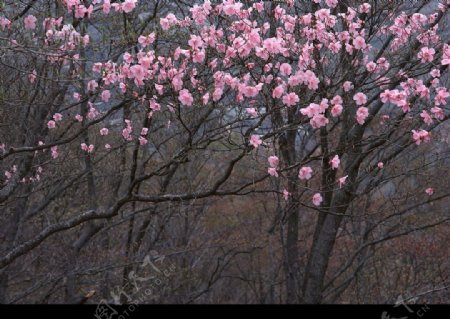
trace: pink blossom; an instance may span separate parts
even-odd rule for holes
[[[344,81],[343,88],[345,92],[347,92],[353,89],[354,86],[353,86],[352,82],[348,81],[346,81],[345,83]]]
[[[444,47],[444,52],[442,58],[441,64],[444,65],[449,65],[449,69],[450,67],[450,46],[446,45]]]
[[[160,111],[161,107],[159,103],[158,103],[153,99],[152,98],[149,102],[150,108],[152,111]]]
[[[201,7],[196,4],[190,10],[192,14],[192,17],[197,24],[200,25],[201,25],[206,21],[207,17],[207,12]]]
[[[343,100],[341,96],[340,95],[336,95],[336,97],[335,95],[331,101],[331,104],[335,105],[336,104],[342,104],[343,102]]]
[[[278,166],[279,162],[279,158],[276,156],[270,156],[268,159],[268,160],[270,167],[276,168]]]
[[[358,124],[363,125],[365,121],[369,114],[368,109],[369,108],[363,107],[359,107],[356,113],[356,119],[358,123]]]
[[[263,41],[263,46],[268,52],[272,54],[279,54],[282,47],[279,39],[272,37],[273,38],[268,38]]]
[[[78,115],[75,115],[75,119],[79,122],[82,122],[83,120],[83,116],[79,115],[81,114],[76,114]]]
[[[337,169],[339,167],[340,161],[339,156],[337,155],[335,155],[331,161],[330,159],[330,164],[332,168],[333,169]]]
[[[59,155],[58,150],[58,146],[55,146],[51,147],[51,155],[53,159],[56,159]]]
[[[359,6],[359,11],[362,13],[369,13],[371,6],[369,3],[363,3],[363,4]]]
[[[433,122],[433,120],[427,111],[423,110],[421,114],[420,115],[423,119],[426,124],[431,125]]]
[[[206,105],[209,101],[210,95],[211,94],[207,93],[203,95],[202,100],[203,105]]]
[[[440,76],[441,74],[439,69],[433,69],[430,73],[431,76],[435,78],[441,77]]]
[[[341,114],[343,109],[342,105],[338,104],[337,104],[333,106],[331,110],[331,113],[333,117],[337,117]]]
[[[179,100],[183,105],[192,106],[193,102],[193,98],[190,92],[186,89],[182,89],[179,93]]]
[[[108,135],[109,131],[108,128],[104,128],[100,129],[100,133],[103,137],[104,136]]]
[[[342,188],[342,187],[345,183],[347,178],[348,178],[348,175],[341,177],[338,179],[339,183],[339,187]]]
[[[434,192],[433,188],[430,187],[425,190],[425,191],[429,196],[433,195]]]
[[[329,123],[329,120],[322,114],[316,114],[310,119],[310,123],[313,128],[319,128],[325,126]]]
[[[170,28],[170,24],[167,18],[161,18],[160,20],[160,24],[163,30],[166,31]]]
[[[421,136],[419,131],[413,130],[412,129],[412,134],[413,140],[417,143],[415,144],[420,145],[421,141]]]
[[[284,89],[283,85],[280,85],[278,86],[273,90],[272,95],[273,98],[279,98],[283,95],[284,91]]]
[[[131,64],[133,61],[133,57],[130,53],[126,52],[123,55],[123,59],[126,63]]]
[[[227,1],[228,2],[224,2],[222,9],[225,14],[231,16],[239,13],[241,6],[242,8],[242,3],[230,3]]]
[[[268,170],[268,174],[272,176],[277,177],[279,176],[277,172],[277,169],[273,167],[269,167]]]
[[[435,97],[435,106],[444,105],[446,104],[446,100],[450,95],[446,88],[437,88],[436,91],[437,93]]]
[[[417,56],[420,58],[422,63],[431,62],[433,61],[433,56],[434,58],[435,51],[433,48],[423,47]]]
[[[380,162],[377,163],[377,167],[380,169],[383,169],[384,165],[384,163],[380,161]]]
[[[195,51],[193,55],[193,62],[196,63],[202,63],[205,59],[205,57],[206,55],[204,50],[198,50],[200,51]]]
[[[146,36],[142,36],[144,35],[139,36],[138,40],[139,44],[141,44],[142,47],[145,47],[151,44],[155,41],[156,37],[155,33],[153,32]]]
[[[259,87],[248,86],[244,86],[242,90],[243,94],[247,97],[255,97],[259,92]]]
[[[313,171],[311,167],[305,166],[307,167],[304,167],[300,168],[299,173],[298,175],[299,179],[303,180],[307,180],[311,179]]]
[[[434,117],[440,120],[443,120],[444,118],[444,114],[443,110],[439,107],[435,106],[436,107],[431,108],[431,112],[433,113]]]
[[[149,142],[148,141],[145,137],[141,136],[140,135],[139,140],[140,145],[145,145]]]
[[[353,40],[353,44],[354,48],[358,50],[363,49],[367,46],[366,45],[364,38],[360,36],[358,36],[354,39]]]
[[[353,46],[348,43],[345,44],[345,49],[348,54],[352,55],[353,53]]]
[[[315,73],[309,70],[308,69],[305,73],[305,80],[306,80],[308,84],[308,88],[311,90],[317,90],[318,88],[319,80],[315,74]]]
[[[285,189],[283,189],[283,196],[285,201],[287,201],[289,197],[290,193]]]
[[[320,193],[317,193],[313,195],[312,201],[315,206],[318,206],[322,203],[323,199]]]
[[[200,48],[205,44],[200,36],[192,35],[191,34],[189,42],[187,43],[193,48],[191,49],[196,50]]]
[[[111,145],[109,144],[105,144],[105,149],[110,150],[111,149]]]
[[[283,63],[282,65],[281,63],[280,70],[281,74],[285,76],[289,76],[291,74],[292,70],[291,65],[287,63]]]
[[[155,84],[155,88],[160,96],[161,95],[162,95],[164,91],[164,87],[163,85]]]
[[[258,148],[262,143],[262,141],[259,135],[252,135],[250,139],[250,142],[249,142],[254,148]]]
[[[331,42],[328,47],[330,51],[336,54],[339,53],[339,52],[342,47],[341,43],[337,41],[333,42]]]
[[[131,136],[132,130],[132,128],[131,127],[127,127],[122,130],[122,136],[123,136],[125,140],[130,141],[132,140],[132,134]]]
[[[111,0],[104,0],[102,7],[103,12],[106,14],[108,14],[110,11],[111,6],[110,1]]]
[[[5,17],[0,17],[0,25],[2,28],[3,29],[8,28],[9,30],[11,23],[11,21]]]
[[[285,95],[284,95],[282,100],[285,105],[289,106],[293,106],[297,103],[299,102],[299,98],[297,94],[293,92],[290,93]]]
[[[62,115],[59,113],[55,113],[53,116],[53,118],[55,121],[56,122],[61,121],[62,119]]]
[[[51,120],[49,122],[48,120],[47,126],[50,130],[51,129],[55,128],[56,124],[55,121]]]
[[[148,128],[147,127],[143,127],[141,130],[141,134],[142,136],[146,136],[148,133]]]
[[[143,85],[143,81],[146,75],[146,72],[142,65],[134,65],[130,67],[130,71],[133,78],[134,78],[137,85]]]
[[[358,92],[353,96],[353,100],[355,101],[357,105],[365,105],[363,104],[367,103],[367,97],[364,93]]]
[[[122,10],[126,13],[129,13],[135,8],[137,0],[125,0],[125,1],[121,6]]]
[[[371,62],[367,63],[366,68],[368,72],[373,72],[375,71],[377,67],[376,62],[375,64],[372,60]]]
[[[90,91],[94,92],[97,87],[98,87],[98,83],[94,80],[90,80],[88,83],[87,87],[88,91]]]
[[[213,93],[213,101],[216,102],[220,100],[223,94],[223,89],[219,87],[215,88],[215,89]]]
[[[246,108],[246,112],[251,116],[253,117],[257,117],[258,116],[257,112],[255,108]]]
[[[32,73],[31,72],[28,76],[28,80],[29,78],[30,83],[34,83],[35,80],[37,76],[37,74],[36,70],[33,70]]]
[[[328,7],[329,6],[331,8],[335,8],[337,6],[338,2],[338,0],[327,0],[325,1]]]
[[[300,113],[309,117],[310,118],[311,118],[316,115],[320,113],[320,105],[315,103],[311,103],[308,107],[300,109]]]
[[[37,21],[36,17],[32,15],[28,15],[28,16],[24,18],[24,24],[26,29],[35,29],[36,27],[36,21]]]
[[[106,103],[109,101],[111,95],[109,90],[104,90],[101,95],[102,101]]]
[[[430,133],[423,129],[419,131],[413,130],[412,131],[412,135],[413,139],[417,145],[420,145],[422,141],[427,142],[431,141],[430,140]]]
[[[87,117],[92,120],[93,119],[99,114],[97,110],[93,107],[92,106],[89,110]]]
[[[93,152],[94,148],[94,145],[90,144],[89,146],[85,143],[81,143],[81,145],[80,145],[82,150],[89,153]]]

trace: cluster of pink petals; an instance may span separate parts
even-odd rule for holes
[[[367,103],[367,97],[364,93],[358,92],[353,96],[353,100],[355,101],[358,106],[363,105]]]
[[[313,204],[316,206],[320,206],[321,202],[322,204],[323,199],[320,193],[317,193],[313,195],[312,200]]]
[[[36,28],[36,24],[37,20],[35,16],[31,15],[29,15],[24,18],[24,25],[26,29],[34,29]]]
[[[167,18],[161,18],[160,20],[160,24],[163,30],[166,31],[171,27],[177,25],[179,22],[175,15],[171,13],[170,13],[165,17]]]
[[[290,107],[291,106],[293,106],[299,102],[299,98],[297,94],[293,92],[290,93],[285,95],[284,95],[282,99],[282,102],[286,105]]]
[[[81,145],[81,149],[86,152],[88,153],[92,153],[94,149],[94,145],[93,144],[87,145],[86,143],[82,143]]]
[[[59,158],[58,157],[59,155],[58,146],[52,146],[51,149],[51,155],[53,159]]]
[[[348,175],[341,177],[338,179],[339,187],[342,188],[342,187],[346,182],[347,177],[348,179]]]
[[[444,46],[444,51],[441,62],[442,65],[448,65],[449,69],[450,67],[450,46],[446,44]]]
[[[279,158],[276,156],[271,156],[268,158],[269,166],[268,171],[269,175],[276,177],[278,177],[278,173],[277,170],[279,163]]]
[[[132,140],[132,129],[133,131],[132,122],[129,120],[125,120],[126,126],[122,131],[122,136],[123,136],[125,140],[130,141]]]
[[[137,0],[125,0],[123,4],[122,2],[121,9],[126,13],[130,13],[136,6]]]
[[[338,168],[340,163],[340,159],[338,155],[336,155],[330,160],[330,164],[332,168],[332,169],[336,169]]]
[[[431,62],[432,62],[434,57],[435,51],[433,48],[423,47],[418,54],[418,58],[420,58],[422,63]]]
[[[362,125],[366,122],[365,121],[369,114],[368,108],[366,107],[359,107],[356,113],[356,122],[357,120],[358,124]]]
[[[417,145],[420,145],[422,141],[423,142],[429,142],[430,140],[430,133],[427,131],[422,129],[421,131],[412,130],[412,135],[413,139]]]
[[[180,102],[184,105],[188,106],[192,106],[193,102],[193,97],[191,93],[186,89],[181,89],[179,93],[179,98],[178,98]]]
[[[299,179],[303,180],[307,180],[311,179],[313,171],[311,167],[305,166],[306,167],[301,167],[298,174]]]
[[[251,135],[249,143],[251,145],[255,148],[258,148],[262,143],[262,141],[259,135]]]
[[[246,108],[246,112],[251,116],[255,118],[256,117],[258,116],[256,108]]]
[[[325,126],[329,123],[329,121],[325,116],[324,114],[326,110],[329,106],[329,102],[328,99],[321,99],[323,100],[319,104],[315,103],[311,103],[308,107],[300,109],[300,113],[309,117],[310,119],[310,123],[313,128],[319,128]],[[339,109],[335,109],[335,114],[340,114]],[[335,102],[339,102],[338,98]]]

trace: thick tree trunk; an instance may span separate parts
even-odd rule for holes
[[[335,242],[337,233],[342,221],[344,212],[345,213],[352,198],[352,193],[356,190],[355,181],[358,174],[359,164],[354,165],[357,157],[357,152],[348,161],[349,164],[344,171],[349,172],[348,184],[353,186],[347,186],[335,192],[329,208],[326,213],[326,217],[323,220],[323,224],[319,225],[319,229],[315,235],[315,239],[308,258],[308,264],[305,270],[305,278],[302,291],[303,295],[302,302],[310,304],[317,304],[323,302],[323,286],[326,273]]]
[[[337,232],[342,219],[340,216],[328,215],[322,227],[316,243],[310,254],[309,258],[310,266],[306,275],[305,284],[303,291],[303,302],[315,304],[322,302],[322,289],[326,271],[328,266],[329,259],[331,255],[335,241]]]
[[[298,211],[298,191],[297,182],[298,180],[296,168],[288,172],[288,190],[290,194],[287,205],[288,208],[286,212],[287,223],[286,244],[285,242],[284,260],[286,283],[287,303],[298,303],[300,299],[299,279],[300,269],[299,271],[298,237],[298,226],[299,222]],[[289,166],[293,165],[296,161],[296,152],[295,148],[296,140],[296,131],[289,131],[279,138],[280,149],[282,157],[285,163]],[[288,122],[292,124],[295,120],[295,109],[290,109],[288,113]]]

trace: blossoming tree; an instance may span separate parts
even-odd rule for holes
[[[331,300],[347,289],[372,254],[375,244],[449,221],[441,213],[419,220],[414,219],[415,208],[435,202],[448,210],[449,188],[437,182],[422,180],[403,189],[398,179],[434,170],[448,152],[448,144],[450,41],[447,26],[450,1],[418,1],[414,2],[317,0],[311,1],[199,1],[188,6],[178,1],[63,0],[51,2],[31,1],[5,1],[0,13],[1,99],[0,159],[3,171],[0,198],[5,235],[2,241],[0,295],[5,302],[8,277],[16,263],[60,233],[70,233],[72,240],[67,254],[65,290],[67,302],[79,302],[76,276],[72,270],[81,251],[114,223],[128,222],[126,257],[139,253],[145,231],[158,207],[165,204],[228,198],[263,193],[272,195],[269,234],[280,230],[285,302],[318,303]],[[364,228],[353,245],[349,259],[336,266],[333,257],[345,225],[356,219],[364,220]],[[358,205],[386,189],[388,181],[405,202],[372,215]],[[424,162],[417,163],[407,157],[428,147]],[[399,224],[399,216],[408,227],[396,231],[390,223]],[[305,218],[315,226],[302,233]],[[134,222],[138,213],[148,212],[141,222]],[[436,149],[437,159],[431,158],[430,144]],[[128,263],[123,276],[133,269]]]

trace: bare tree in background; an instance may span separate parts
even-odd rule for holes
[[[0,303],[91,303],[106,302],[205,303],[364,303],[394,302],[399,295],[437,303],[449,301],[448,241],[449,201],[449,80],[450,50],[447,1],[318,1],[210,1],[187,4],[182,1],[48,1],[4,1],[0,13],[0,155],[2,171],[0,179]],[[153,294],[142,296],[142,291],[151,287]]]

